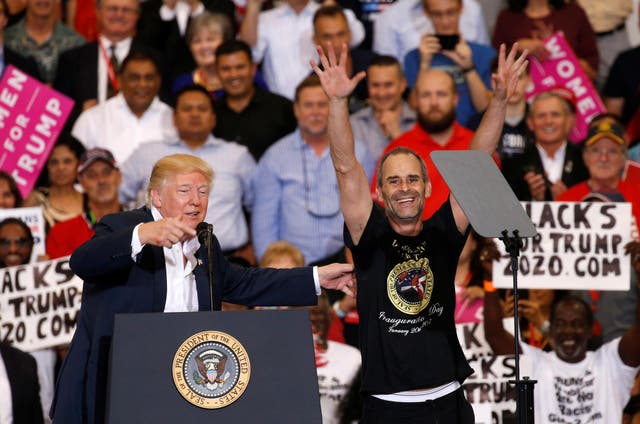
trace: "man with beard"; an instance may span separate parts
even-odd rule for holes
[[[531,378],[537,381],[534,394],[535,415],[540,422],[595,422],[620,423],[622,416],[622,411],[629,398],[634,379],[640,367],[640,305],[636,304],[635,319],[633,324],[623,335],[612,340],[594,351],[587,351],[587,344],[592,333],[593,315],[590,307],[580,298],[571,295],[563,298],[553,306],[550,318],[550,334],[555,351],[546,352],[521,342],[520,347],[523,354],[530,357],[533,368]],[[503,328],[501,307],[498,293],[494,288],[485,287],[484,322],[485,335],[495,354],[504,355],[513,353],[514,337]],[[640,271],[640,243],[634,242],[626,246],[636,272]]]
[[[405,147],[400,147],[385,154],[380,161],[377,183],[378,195],[384,199],[384,211],[375,204],[369,194],[367,178],[354,153],[354,141],[348,118],[348,96],[364,73],[350,79],[346,72],[344,51],[338,62],[331,46],[328,57],[321,55],[323,71],[314,63],[314,68],[330,101],[329,137],[331,154],[340,192],[341,208],[345,222],[345,244],[352,250],[357,281],[357,306],[360,319],[360,343],[362,358],[363,423],[405,424],[444,423],[468,424],[474,422],[473,411],[460,386],[472,372],[465,358],[456,335],[454,320],[455,299],[454,280],[457,263],[469,230],[469,221],[454,197],[450,195],[430,219],[423,221],[422,211],[432,186],[424,163],[416,153]],[[504,121],[507,99],[511,96],[526,63],[526,51],[516,60],[517,44],[506,57],[504,44],[500,50],[499,69],[492,77],[496,88],[485,117],[469,147],[491,150],[495,148]],[[452,86],[440,81],[443,96]]]
[[[474,133],[456,122],[456,109],[458,97],[454,80],[448,73],[440,69],[431,69],[419,74],[415,89],[417,108],[417,122],[413,128],[390,143],[385,149],[383,155],[399,147],[406,147],[418,154],[426,165],[432,188],[429,200],[423,209],[423,218],[428,219],[435,211],[439,209],[449,196],[449,190],[443,179],[430,158],[430,153],[435,150],[468,150]],[[377,176],[374,174],[371,190],[374,199],[381,200],[377,196]],[[490,154],[494,153],[496,147],[492,145],[488,148],[483,150]]]
[[[94,227],[99,220],[105,215],[118,212],[123,209],[118,199],[118,191],[122,178],[113,156],[107,149],[96,148],[87,151],[81,156],[78,168],[78,180],[83,189],[84,195],[84,210],[82,214],[68,220],[57,223],[51,229],[47,236],[46,243],[46,251],[50,259],[71,255],[75,249],[92,237],[95,232]]]

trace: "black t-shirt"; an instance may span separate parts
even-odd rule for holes
[[[454,320],[455,297],[454,280],[458,259],[467,238],[457,230],[449,201],[445,203],[429,220],[424,222],[422,232],[416,237],[401,236],[393,231],[383,211],[375,205],[358,245],[354,246],[346,228],[345,239],[353,254],[358,284],[358,310],[360,318],[360,343],[363,361],[362,374],[362,392],[380,394],[434,387],[456,380],[461,382],[473,372],[466,361],[456,335]]]
[[[214,105],[217,118],[217,122],[213,132],[214,136],[230,141],[234,141],[247,147],[257,162],[264,152],[273,144],[281,138],[295,130],[297,126],[297,122],[295,118],[291,101],[283,97],[255,87],[255,94],[246,108],[239,113],[228,107],[224,97],[216,101]]]
[[[505,121],[498,145],[497,150],[500,159],[515,157],[523,154],[527,145],[533,144],[533,140],[531,132],[526,123],[526,118],[528,111],[528,106],[522,118],[514,127]],[[476,132],[484,116],[484,112],[475,115],[468,121],[466,127]]]

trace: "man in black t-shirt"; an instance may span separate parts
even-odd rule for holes
[[[348,96],[364,75],[364,71],[349,79],[345,64],[345,47],[337,61],[333,48],[328,45],[328,59],[318,47],[324,71],[312,63],[330,100],[329,133],[331,154],[336,172],[345,224],[345,243],[352,249],[358,284],[357,303],[360,320],[360,344],[362,356],[363,423],[474,423],[473,412],[461,389],[461,384],[472,372],[464,356],[456,335],[453,315],[455,304],[454,279],[457,263],[469,229],[468,219],[453,196],[427,221],[422,222],[422,212],[431,187],[424,162],[411,149],[394,149],[380,159],[377,186],[378,197],[384,200],[384,211],[374,204],[369,193],[367,177],[354,154],[354,141],[348,114]],[[494,94],[482,124],[469,147],[494,153],[504,120],[507,100],[513,92],[519,75],[526,64],[526,52],[516,61],[517,45],[507,57],[502,45],[498,70],[493,76]]]

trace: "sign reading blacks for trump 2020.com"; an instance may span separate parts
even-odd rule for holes
[[[587,289],[602,290],[628,290],[630,283],[630,260],[623,247],[631,240],[632,226],[631,204],[625,203],[576,202],[524,202],[523,207],[536,227],[538,236],[523,239],[524,245],[520,252],[518,274],[518,288],[561,289],[583,290]],[[502,241],[495,239],[502,255],[500,260],[493,263],[493,284],[499,288],[511,288],[513,281],[509,257],[505,250]]]
[[[64,125],[73,105],[73,101],[12,66],[8,66],[4,72],[0,85],[0,169],[12,175],[23,197],[27,197],[36,181],[58,136]]]
[[[70,343],[74,332],[80,308],[82,291],[82,280],[73,273],[69,266],[68,257],[54,260],[0,269],[0,341],[9,343],[22,350],[31,351]]]

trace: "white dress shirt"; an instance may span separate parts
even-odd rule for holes
[[[176,131],[173,124],[173,112],[170,106],[163,103],[156,97],[148,108],[140,118],[131,112],[122,94],[119,94],[104,102],[81,113],[72,130],[72,134],[81,141],[87,149],[98,147],[110,150],[118,163],[122,164],[138,146],[144,143],[152,141],[172,140],[177,138]]]
[[[98,102],[101,103],[107,100],[107,81],[109,80],[107,63],[99,45],[98,46]],[[132,38],[130,37],[118,42],[115,47],[115,54],[119,64],[121,64],[129,53],[131,46]],[[109,58],[111,57],[111,45],[114,44],[105,37],[101,35],[97,41],[103,45],[105,55]]]
[[[199,304],[198,301],[195,276],[193,271],[197,265],[197,259],[194,253],[199,249],[200,245],[198,238],[194,237],[182,243],[180,242],[172,245],[171,248],[163,247],[165,263],[167,290],[164,312],[191,312],[198,311]],[[141,224],[138,224],[134,229],[131,242],[132,254],[133,260],[141,252],[144,245],[140,241],[138,231]],[[163,218],[159,211],[152,205],[151,212],[154,220],[160,220]]]
[[[425,14],[420,0],[398,0],[393,5],[387,8],[377,16],[374,23],[373,49],[377,54],[395,56],[400,63],[404,65],[404,58],[408,52],[419,47],[421,36],[426,33],[434,33],[432,22]],[[463,8],[460,16],[459,29],[460,33],[466,40],[486,45],[490,44],[487,28],[480,6],[476,0],[463,0]]]
[[[178,1],[173,10],[164,4],[163,4],[159,10],[160,17],[164,21],[169,21],[176,19],[179,29],[180,35],[184,37],[188,24],[189,17],[196,17],[205,11],[204,5],[201,2],[192,13],[191,6],[186,3],[187,2]]]
[[[277,7],[260,13],[258,21],[257,34],[257,42],[253,49],[253,57],[256,62],[263,61],[262,67],[264,76],[270,91],[293,100],[295,89],[300,82],[312,72],[309,61],[318,58],[312,38],[313,34],[313,15],[321,6],[314,1],[310,1],[298,15],[286,2]],[[345,12],[351,32],[351,46],[357,46],[362,42],[365,34],[363,25],[355,16],[351,10],[346,9]]]
[[[565,141],[561,147],[555,152],[553,156],[549,156],[545,150],[536,143],[536,147],[539,152],[544,171],[548,179],[552,184],[560,180],[561,180],[565,159],[567,142]]]

